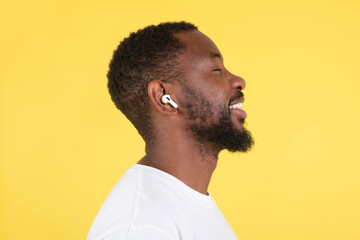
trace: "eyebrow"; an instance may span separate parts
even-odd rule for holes
[[[216,52],[210,52],[210,58],[220,58],[218,59],[223,60],[222,56],[220,56],[222,55]]]

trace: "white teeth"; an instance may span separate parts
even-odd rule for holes
[[[230,105],[230,109],[239,109],[243,108],[243,107],[242,103],[238,103],[236,104]]]

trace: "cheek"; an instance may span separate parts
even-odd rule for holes
[[[206,83],[204,83],[202,90],[203,93],[207,95],[204,96],[207,96],[214,100],[217,100],[219,104],[225,102],[230,90],[228,84],[227,86],[227,82],[219,77],[213,76],[212,76],[208,78]]]
[[[202,98],[198,96],[194,97],[194,95],[192,99],[187,101],[186,107],[187,115],[188,120],[192,123],[199,124],[204,124],[206,125],[214,122],[218,118],[217,116],[220,111],[219,107],[216,105],[216,101],[213,100],[215,99],[208,99]]]
[[[209,124],[214,123],[219,121],[220,116],[224,115],[224,112],[228,112],[226,100],[221,91],[213,86],[209,87],[195,88],[191,88],[187,86],[184,86],[183,94],[187,116],[188,120],[192,123],[201,124]]]
[[[209,102],[211,102],[212,108],[214,110],[221,111],[225,111],[222,109],[227,108],[228,108],[228,101],[226,97],[221,91],[217,90],[218,91],[210,91],[208,92],[209,96]]]
[[[210,95],[211,99],[219,99],[219,93],[217,92],[211,92]]]

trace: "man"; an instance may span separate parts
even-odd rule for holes
[[[88,240],[117,239],[151,240],[160,239],[176,240],[207,239],[237,239],[235,234],[207,191],[211,176],[216,167],[219,152],[224,149],[234,152],[239,151],[246,152],[254,144],[251,135],[243,126],[247,114],[241,109],[244,98],[242,91],[246,85],[244,79],[234,75],[225,68],[222,55],[214,43],[193,25],[185,22],[174,22],[147,27],[132,34],[121,42],[113,56],[108,73],[108,88],[115,104],[134,125],[146,143],[146,155],[129,169],[115,186],[98,213],[88,236]]]

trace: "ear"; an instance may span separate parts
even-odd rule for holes
[[[172,95],[171,96],[172,100],[176,102],[176,98],[175,94],[171,90],[171,83],[167,83],[156,80],[152,81],[148,84],[148,93],[150,100],[151,105],[159,112],[165,114],[169,115],[173,115],[178,113],[178,110],[170,105],[171,104],[166,104],[162,103],[161,99],[163,95],[168,94]]]

